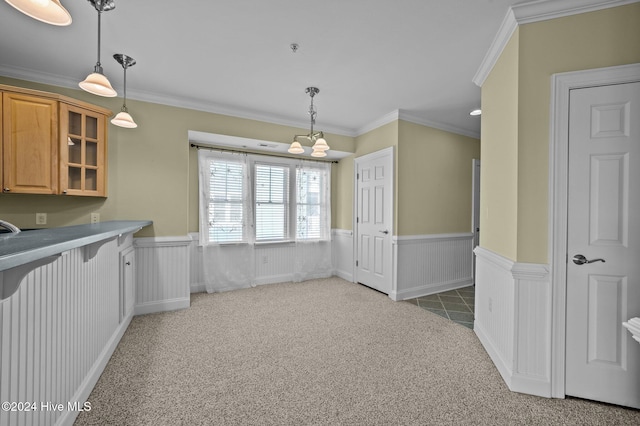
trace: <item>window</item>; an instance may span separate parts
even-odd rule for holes
[[[201,196],[200,210],[201,218],[201,239],[203,243],[221,243],[276,242],[330,240],[330,164],[317,162],[252,155],[222,153],[213,151],[199,150]]]
[[[255,182],[254,186],[255,190],[255,217],[256,241],[280,241],[289,239],[289,175],[290,171],[288,166],[261,164],[254,164],[254,170]]]
[[[209,177],[208,194],[208,240],[220,243],[241,242],[245,240],[243,229],[245,216],[243,206],[243,201],[245,197],[243,183],[245,172],[245,165],[240,162],[221,159],[213,159],[208,166]]]

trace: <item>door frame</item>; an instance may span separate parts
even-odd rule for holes
[[[359,246],[358,239],[358,223],[357,219],[359,198],[357,172],[358,174],[359,163],[380,157],[390,156],[391,172],[391,180],[390,197],[391,201],[390,218],[390,246],[387,252],[390,259],[391,270],[389,279],[391,280],[389,288],[391,289],[389,296],[396,291],[396,266],[394,252],[393,248],[395,236],[395,227],[394,216],[396,199],[395,201],[395,155],[394,146],[389,147],[354,158],[353,179],[354,186],[353,189],[353,210],[352,221],[354,233],[353,236],[353,282],[358,283],[358,268],[356,265],[358,258],[358,250]]]
[[[549,254],[552,290],[551,311],[551,397],[565,398],[566,316],[567,262],[568,183],[569,139],[569,99],[571,90],[590,87],[629,83],[640,81],[640,64],[635,64],[554,74],[551,78],[550,127],[549,160]]]
[[[479,219],[480,215],[480,184],[481,160],[473,158],[472,161],[472,201],[471,205],[472,209],[471,226],[471,232],[473,235],[473,241],[476,242],[476,233],[478,233],[477,237],[477,246],[479,246],[479,231],[475,231],[480,228],[480,223]],[[476,275],[475,268],[476,270],[476,255],[474,251],[476,247],[474,246],[471,251],[472,263],[472,277],[473,285],[475,285]]]

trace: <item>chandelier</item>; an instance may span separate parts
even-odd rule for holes
[[[319,89],[315,87],[308,87],[305,91],[311,98],[311,103],[308,112],[310,116],[310,132],[306,135],[295,135],[291,144],[288,150],[289,153],[296,154],[300,154],[304,153],[304,149],[298,139],[307,139],[312,145],[312,150],[311,157],[326,157],[326,151],[330,149],[324,137],[323,132],[314,132],[315,118],[317,114],[313,102],[314,96],[319,93]]]

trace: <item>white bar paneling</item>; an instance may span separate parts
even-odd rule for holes
[[[551,286],[548,265],[518,263],[479,246],[475,250],[476,256],[476,279],[475,318],[474,330],[507,384],[511,390],[546,397],[551,397],[551,343],[552,339],[551,326]]]
[[[394,238],[394,257],[396,264],[396,282],[389,296],[395,300],[403,300],[463,287],[473,284],[472,270],[472,257],[473,233],[464,233],[462,234],[444,234],[405,236]]]
[[[306,245],[303,252],[293,243],[277,243],[275,244],[263,244],[255,246],[255,283],[259,285],[294,281],[295,275],[296,256],[304,253],[310,259],[314,257],[315,245]],[[199,238],[197,233],[191,233],[188,250],[189,262],[189,287],[191,293],[206,292],[205,280],[203,274],[201,249],[198,245]],[[332,276],[334,268],[330,268],[325,271],[320,271],[316,278]],[[352,245],[349,254],[344,254],[352,258]],[[317,250],[324,250],[319,245]],[[318,253],[319,256],[325,253]],[[333,250],[336,245],[332,245]]]
[[[187,235],[186,237],[172,237],[138,238],[134,240],[134,244],[136,252],[136,298],[135,315],[186,308],[190,306],[190,247],[193,240]]]
[[[350,282],[353,282],[354,270],[354,256],[353,231],[349,230],[334,229],[332,232],[332,250],[334,275],[338,276]]]
[[[0,302],[0,401],[36,403],[37,411],[0,411],[0,424],[4,426],[21,425],[72,424],[79,411],[69,409],[68,403],[83,406],[130,320],[131,316],[120,322],[119,303],[119,246],[115,239],[98,248],[95,258],[85,259],[85,248],[78,248],[64,253],[53,262],[28,273],[12,296]],[[64,411],[44,410],[41,404],[48,402],[64,404]]]

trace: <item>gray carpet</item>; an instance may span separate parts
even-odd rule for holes
[[[193,294],[191,308],[180,311],[135,317],[89,398],[93,410],[79,414],[75,425],[438,425],[442,424],[495,425],[639,425],[640,411],[575,399],[548,399],[514,393],[509,391],[472,330],[405,302],[394,302],[383,294],[336,278],[298,283],[276,284],[218,294]]]

